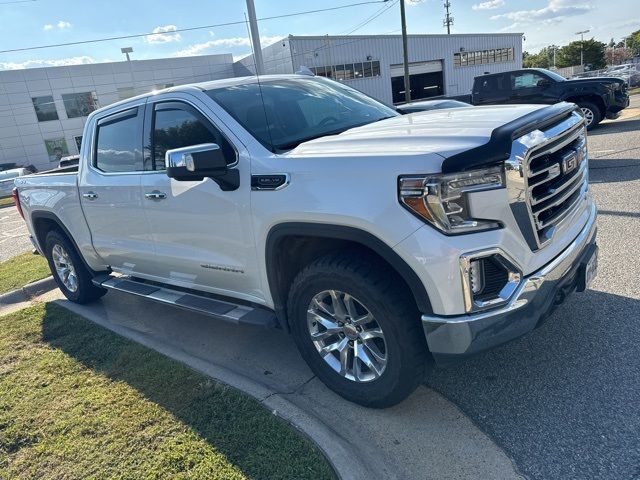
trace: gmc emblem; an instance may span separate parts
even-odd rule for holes
[[[578,163],[577,152],[571,152],[563,157],[561,165],[562,166],[562,170],[565,175],[571,172],[577,167]]]

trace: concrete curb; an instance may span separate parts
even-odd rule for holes
[[[57,288],[57,285],[52,275],[45,278],[26,285],[18,289],[0,295],[0,307],[4,306],[28,301],[34,297]]]
[[[313,442],[321,451],[341,480],[378,479],[378,474],[367,466],[362,454],[338,433],[319,418],[300,408],[285,397],[295,392],[278,392],[267,386],[248,377],[189,354],[164,342],[151,338],[140,332],[104,321],[99,314],[89,313],[80,306],[66,301],[56,301],[56,304],[122,336],[143,345],[182,363],[214,379],[252,396],[267,409],[291,425]]]

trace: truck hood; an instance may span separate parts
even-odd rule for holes
[[[357,155],[376,156],[428,154],[434,153],[446,158],[488,143],[495,129],[528,114],[544,108],[546,105],[502,105],[498,106],[481,106],[419,112],[394,117],[351,129],[337,135],[323,137],[302,143],[289,153],[294,156],[320,155],[324,156]]]
[[[595,84],[604,83],[616,83],[620,84],[625,83],[625,79],[618,77],[588,77],[586,78],[578,78],[566,80],[565,82],[571,85],[578,84],[586,84],[591,83]]]

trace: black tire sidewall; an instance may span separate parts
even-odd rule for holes
[[[599,108],[595,105],[589,102],[582,102],[578,104],[579,108],[585,108],[590,110],[593,114],[593,120],[591,124],[587,126],[587,129],[590,130],[598,125],[602,119],[601,114]]]
[[[73,246],[66,236],[55,230],[48,233],[45,241],[46,249],[46,257],[53,276],[56,283],[67,299],[76,303],[83,303],[92,300],[101,296],[102,289],[95,287],[92,282],[92,277],[82,260]],[[55,245],[60,245],[68,255],[73,265],[78,281],[78,289],[74,292],[70,291],[64,284],[57,274],[52,256],[52,251]]]
[[[391,311],[383,293],[364,278],[354,277],[351,273],[336,271],[323,271],[322,268],[305,273],[303,279],[296,284],[295,291],[291,292],[289,312],[293,337],[300,351],[312,370],[323,383],[340,395],[354,402],[369,406],[387,406],[397,402],[386,398],[388,393],[398,390],[404,382],[411,381],[412,374],[407,367],[406,354],[407,341],[403,341],[402,325],[397,325],[398,316],[407,315],[407,310],[398,312]],[[387,352],[387,363],[383,374],[377,379],[368,382],[358,383],[342,377],[329,366],[319,354],[310,337],[307,326],[307,310],[312,298],[317,294],[326,290],[338,290],[352,295],[372,313],[384,333]]]

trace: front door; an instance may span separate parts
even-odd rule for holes
[[[535,72],[528,71],[526,72],[520,72],[511,74],[511,83],[512,95],[510,103],[527,104],[535,103],[533,104],[543,103],[543,88],[542,83],[549,80],[547,78]]]
[[[249,158],[244,147],[228,130],[224,131],[209,119],[215,117],[207,106],[191,95],[174,93],[159,96],[147,106],[145,121],[145,164],[150,163],[157,174],[142,176],[142,187],[146,214],[156,253],[154,276],[165,283],[203,290],[223,295],[231,295],[253,301],[263,301],[256,270],[256,255],[250,216],[250,173]],[[237,164],[241,178],[240,187],[234,191],[223,191],[210,177],[200,181],[178,181],[165,175],[165,152],[170,149],[196,145],[213,142],[220,146],[229,164]]]
[[[81,205],[91,233],[92,245],[104,262],[120,273],[135,274],[148,272],[155,259],[148,226],[143,208],[140,184],[143,173],[142,150],[142,129],[144,113],[144,99],[137,104],[132,103],[120,110],[107,110],[103,116],[92,120],[92,138],[87,138],[88,161],[82,166],[79,181],[79,188]]]

